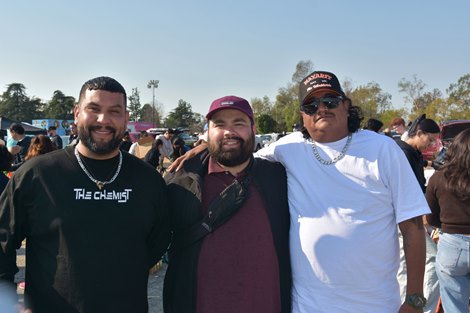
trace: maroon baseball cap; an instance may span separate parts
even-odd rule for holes
[[[244,113],[249,117],[252,122],[254,122],[254,117],[252,109],[248,101],[242,98],[233,95],[231,96],[227,96],[217,99],[213,101],[208,112],[206,117],[209,121],[213,114],[221,110],[226,109],[233,109],[238,110]]]
[[[317,91],[322,90],[328,90],[344,97],[346,96],[342,89],[338,79],[334,74],[329,72],[323,71],[315,71],[310,74],[306,77],[300,82],[299,90],[300,102],[301,104],[312,94]]]

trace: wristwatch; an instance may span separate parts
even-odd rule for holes
[[[426,305],[427,301],[425,297],[419,294],[413,294],[411,295],[406,295],[405,299],[405,303],[406,303],[416,309],[422,309]]]

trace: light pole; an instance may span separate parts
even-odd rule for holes
[[[152,100],[152,124],[154,128],[156,126],[155,115],[155,88],[158,88],[159,80],[150,80],[147,85],[148,88],[152,88],[153,99]]]

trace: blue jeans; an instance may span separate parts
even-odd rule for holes
[[[470,292],[470,236],[455,234],[441,233],[439,237],[437,257],[436,260],[436,269],[439,281],[440,291],[443,307],[445,312],[468,312]]]

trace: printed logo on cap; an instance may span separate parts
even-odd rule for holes
[[[233,105],[236,103],[232,101],[224,101],[219,104],[221,105]]]

